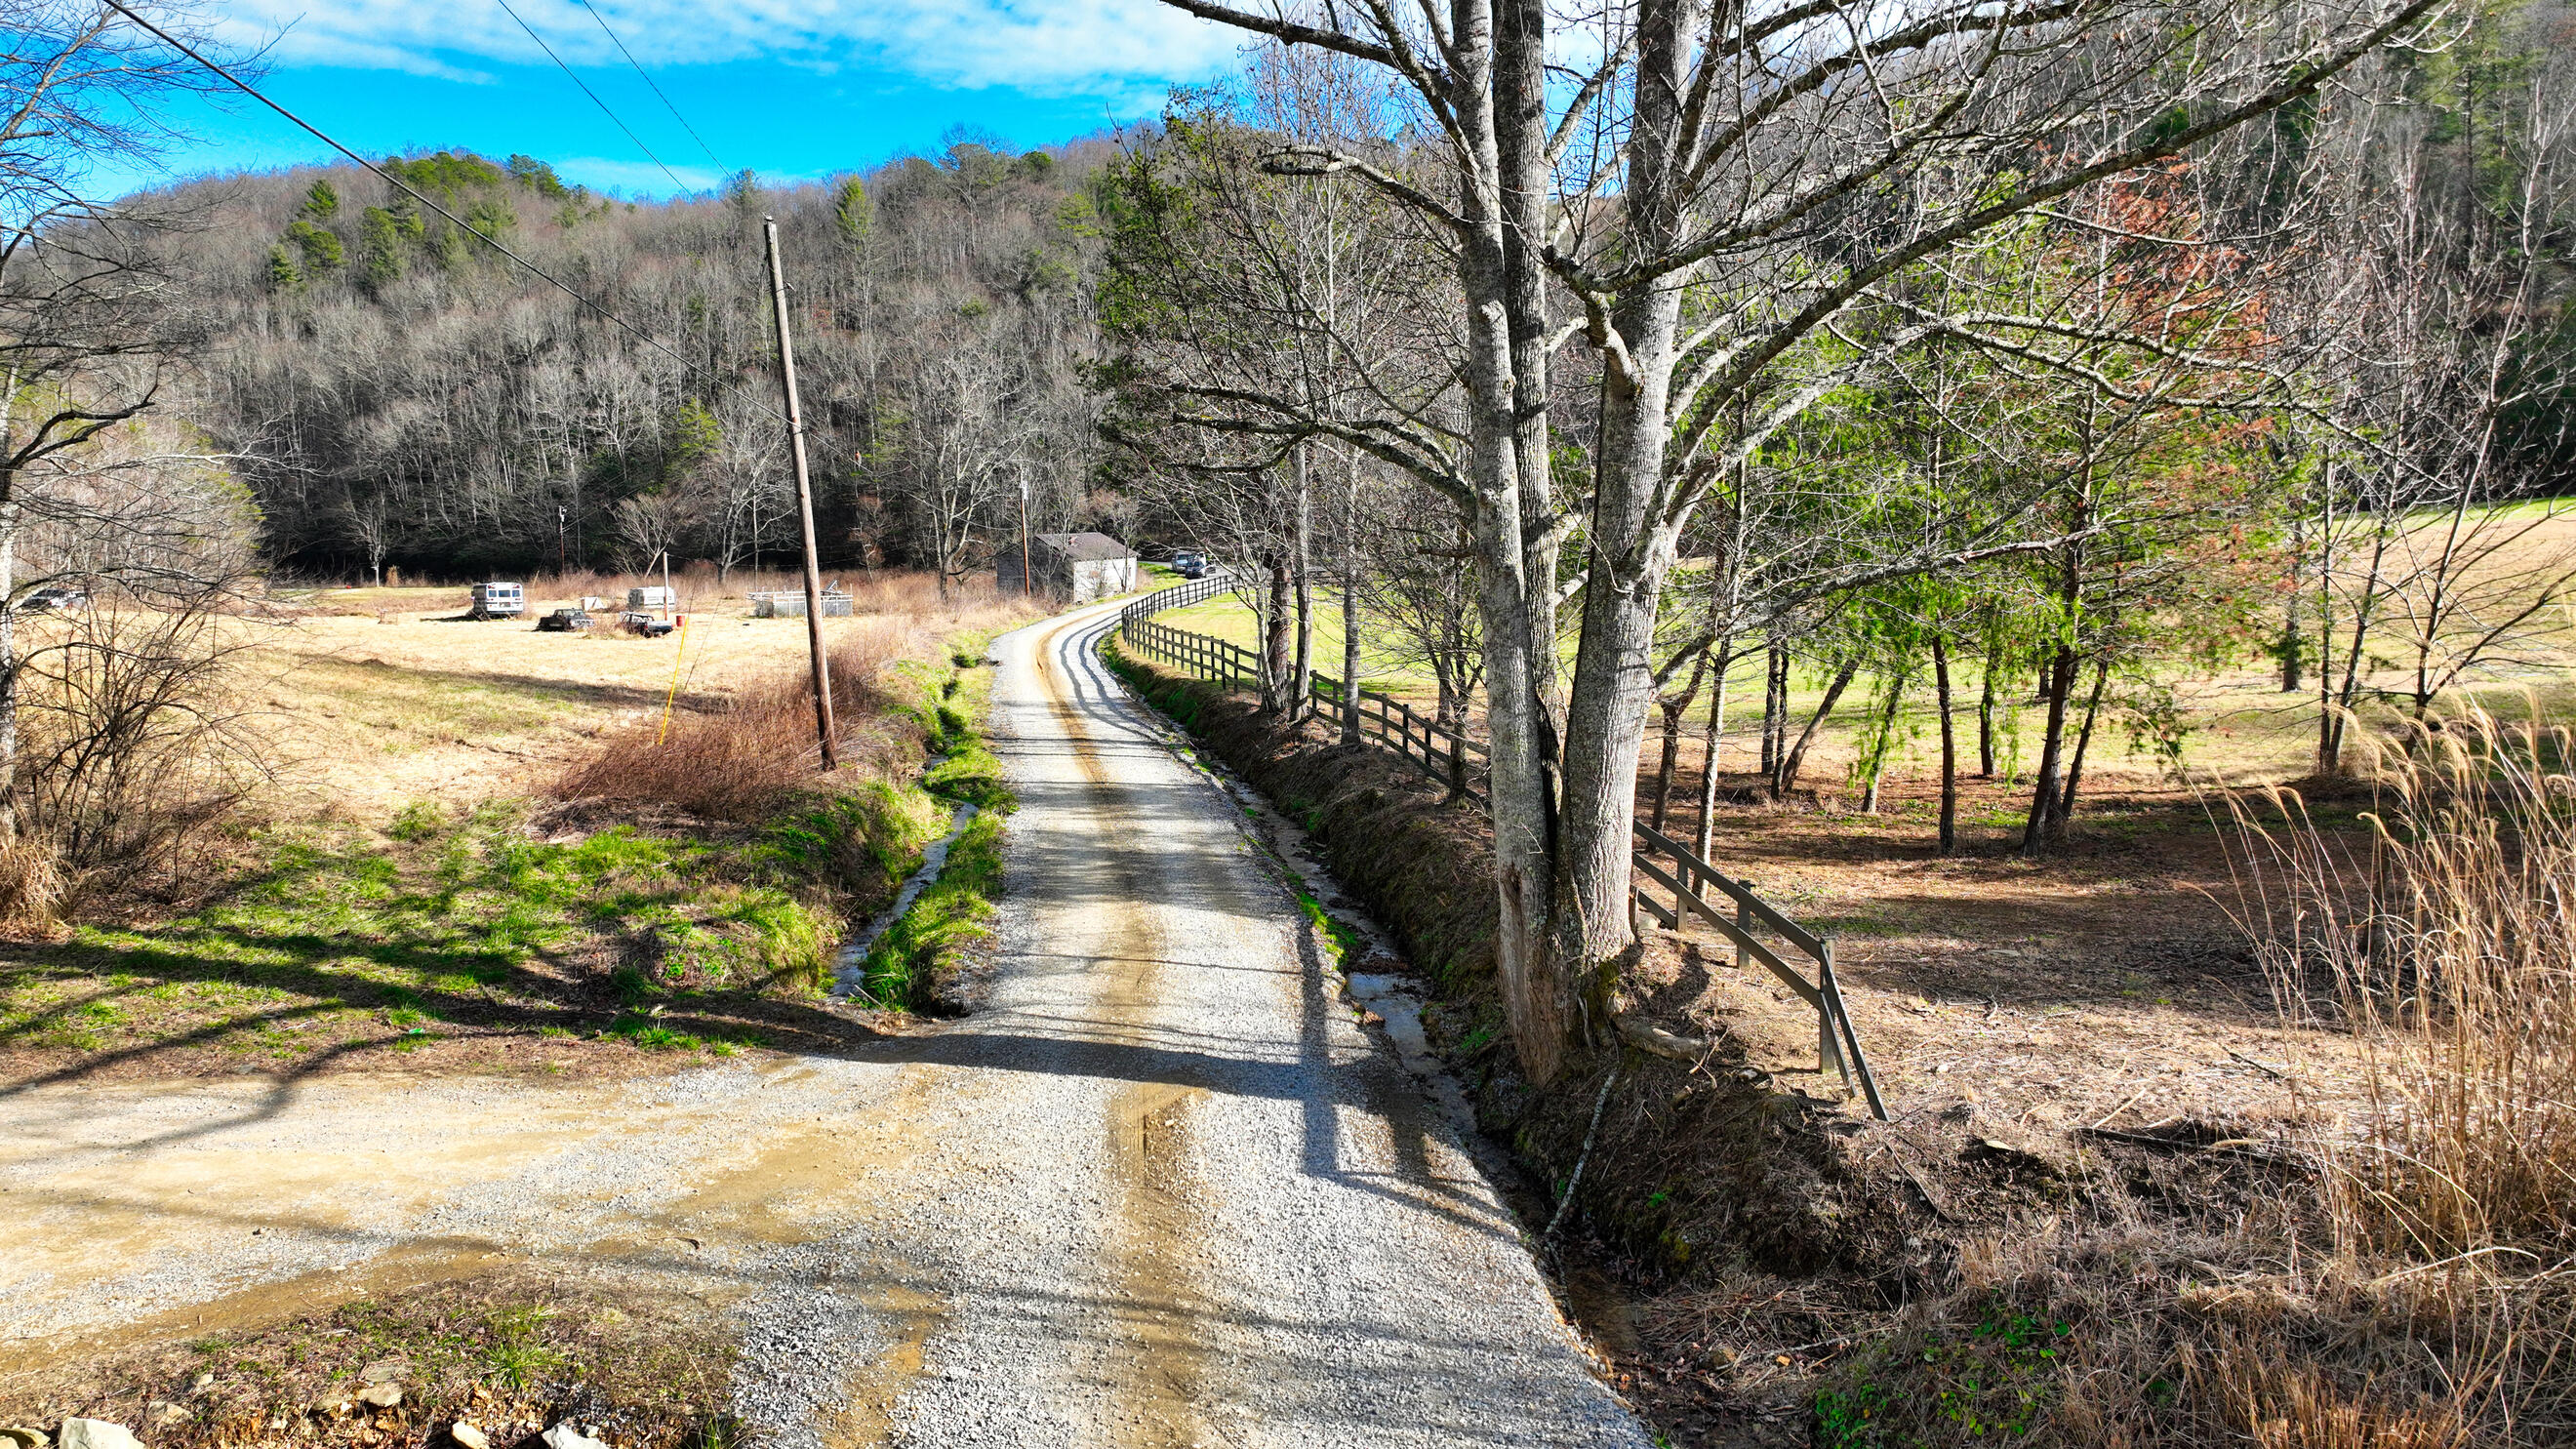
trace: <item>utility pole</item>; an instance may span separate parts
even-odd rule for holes
[[[558,505],[559,580],[568,570],[568,557],[565,540],[568,511],[565,506]]]
[[[836,734],[821,620],[823,611],[809,472],[795,373],[787,301],[774,218],[764,218],[765,243],[780,357],[782,387],[789,430],[803,545],[803,577],[812,679],[821,762],[826,772],[837,770]]]
[[[1020,510],[1020,519],[1022,526],[1022,552],[1024,597],[1030,596],[1034,591],[1030,572],[1031,564],[1028,510],[1030,487],[1027,476],[1024,471],[1019,478]]]

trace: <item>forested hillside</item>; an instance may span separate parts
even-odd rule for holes
[[[663,549],[730,567],[783,559],[797,539],[761,237],[762,217],[776,215],[792,297],[825,563],[936,566],[953,576],[984,563],[985,536],[1026,481],[1039,519],[1051,526],[1098,522],[1105,505],[1086,494],[1092,408],[1077,370],[1091,338],[1092,224],[1085,188],[1113,147],[1092,141],[1017,156],[960,133],[943,150],[823,184],[773,188],[743,173],[715,197],[637,204],[566,186],[542,160],[438,152],[395,159],[390,170],[616,315],[604,318],[354,166],[200,180],[149,200],[179,220],[159,246],[210,330],[187,410],[256,496],[271,562],[292,574],[355,575],[389,567],[446,579],[574,565],[637,566]]]

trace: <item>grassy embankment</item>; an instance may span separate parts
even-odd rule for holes
[[[74,1415],[127,1425],[155,1449],[198,1449],[289,1443],[349,1449],[448,1441],[450,1425],[465,1424],[496,1445],[535,1443],[537,1430],[570,1420],[619,1449],[715,1449],[739,1441],[740,1428],[722,1409],[738,1348],[730,1329],[693,1296],[649,1292],[523,1269],[357,1299],[259,1329],[217,1333],[95,1360],[58,1362],[11,1385],[11,1421],[54,1423]],[[390,1384],[400,1401],[380,1408],[359,1395]]]
[[[829,778],[813,772],[810,704],[796,675],[738,667],[733,691],[682,702],[666,729],[630,686],[586,682],[599,668],[638,668],[685,680],[691,661],[664,646],[578,639],[519,640],[525,626],[437,626],[418,648],[469,649],[480,630],[508,630],[483,648],[505,658],[489,679],[460,654],[413,667],[326,657],[269,684],[291,706],[337,716],[351,710],[349,668],[403,685],[365,691],[375,710],[397,710],[416,684],[441,701],[455,684],[479,719],[504,695],[537,691],[544,707],[505,722],[581,740],[559,717],[589,714],[588,737],[550,778],[522,776],[486,799],[414,799],[369,822],[344,806],[227,831],[232,870],[196,903],[173,913],[130,900],[52,941],[22,943],[0,964],[0,1042],[26,1078],[243,1069],[304,1070],[398,1053],[409,1065],[608,1064],[573,1047],[724,1053],[749,1045],[825,1050],[864,1029],[819,1005],[835,944],[852,923],[881,907],[939,829],[944,800],[996,790],[990,755],[972,738],[960,668],[1021,611],[1004,601],[947,610],[915,597],[912,612],[833,621],[844,770]],[[998,817],[960,844],[961,872],[939,901],[955,922],[930,936],[959,937],[976,913],[957,896],[985,877]],[[389,755],[418,750],[447,726],[408,719],[383,740]],[[372,646],[398,658],[402,636]]]

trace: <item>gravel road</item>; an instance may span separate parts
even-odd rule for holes
[[[743,1316],[749,1348],[736,1406],[775,1443],[1030,1446],[1650,1445],[1560,1319],[1505,1207],[1421,1087],[1342,1005],[1293,901],[1246,839],[1233,802],[1175,754],[1091,652],[1115,607],[1056,618],[1000,640],[994,741],[1022,801],[1010,825],[1002,949],[983,1011],[852,1059],[812,1058],[583,1087],[382,1078],[31,1091],[0,1096],[0,1214],[35,1229],[0,1235],[0,1358],[166,1326],[250,1320],[350,1279],[459,1272],[496,1260],[586,1261],[679,1284]]]

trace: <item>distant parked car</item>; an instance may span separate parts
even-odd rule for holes
[[[540,632],[584,632],[593,626],[594,619],[588,612],[578,608],[564,608],[555,610],[541,618],[536,626]]]
[[[1208,565],[1203,555],[1186,551],[1173,553],[1171,567],[1184,578],[1194,580],[1206,575]]]
[[[20,610],[25,612],[74,611],[85,609],[89,603],[88,595],[78,588],[63,586],[47,586],[31,591],[20,604]]]
[[[489,582],[472,585],[469,617],[477,620],[516,617],[525,614],[526,606],[523,585],[513,582]]]
[[[658,637],[672,633],[677,626],[670,620],[659,619],[645,613],[630,611],[620,614],[620,623],[629,631],[648,638]]]

